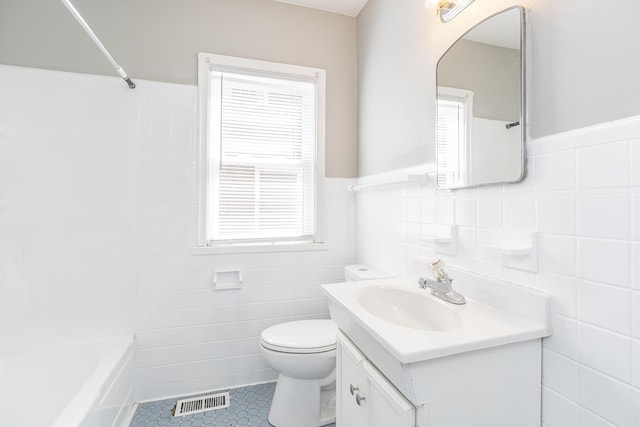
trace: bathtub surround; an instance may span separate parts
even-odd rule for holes
[[[410,274],[413,257],[443,258],[449,264],[497,278],[543,289],[552,294],[553,336],[543,341],[543,425],[548,426],[636,426],[640,423],[640,268],[640,116],[534,140],[528,143],[528,177],[520,184],[447,191],[436,190],[433,185],[423,186],[408,184],[357,192],[357,238],[358,260],[400,276]],[[533,272],[505,267],[498,254],[486,250],[485,246],[497,243],[499,233],[509,234],[538,231],[537,271]],[[458,226],[455,256],[437,252],[435,244],[420,241],[417,237],[434,229],[434,225]]]
[[[139,107],[136,98],[128,97],[127,86],[110,78],[4,66],[0,66],[0,128],[4,129],[0,138],[0,203],[6,207],[0,210],[0,269],[4,271],[5,281],[0,286],[0,351],[47,346],[64,342],[82,342],[116,337],[133,338],[135,324],[137,189],[138,129],[135,125]]]
[[[16,426],[91,427],[120,424],[127,418],[133,402],[136,265],[137,183],[138,131],[130,119],[137,117],[138,103],[113,87],[116,79],[22,68],[0,66],[0,201],[0,266],[5,280],[0,285],[0,398],[1,424]],[[35,410],[33,400],[43,396]]]

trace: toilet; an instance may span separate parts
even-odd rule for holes
[[[276,387],[268,418],[269,422],[276,427],[318,427],[335,422],[335,382],[337,325],[331,320],[305,320],[288,322],[275,325],[264,330],[261,335],[260,352],[265,362],[279,373]],[[359,264],[345,266],[345,281],[365,280],[391,277],[385,273]]]

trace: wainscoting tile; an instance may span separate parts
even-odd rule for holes
[[[586,367],[580,367],[580,400],[581,406],[598,415],[617,426],[625,426],[630,427],[634,425],[633,422],[634,411],[633,406],[633,391],[631,387],[621,382],[606,376]]]
[[[578,427],[578,407],[575,403],[559,394],[546,387],[543,387],[542,404],[542,422],[547,426]]]
[[[627,187],[630,182],[630,142],[621,142],[580,149],[577,152],[577,178],[578,188],[582,189],[616,187]]]
[[[631,291],[620,287],[598,284],[590,282],[578,281],[578,298],[579,320],[629,336],[631,333],[631,306],[629,302],[631,298]]]
[[[619,195],[605,195],[583,196],[578,196],[578,235],[585,237],[591,237],[624,240],[629,239],[631,231],[631,216],[630,199],[628,194],[621,194]]]
[[[629,287],[630,283],[630,276],[629,278],[631,249],[630,244],[622,241],[617,241],[594,239],[579,239],[578,244],[578,277],[592,281],[610,284],[623,287]]]
[[[577,230],[576,223],[576,199],[572,196],[565,196],[561,197],[539,197],[537,200],[537,226],[539,232],[553,234],[558,234],[575,235]]]
[[[631,367],[632,349],[632,342],[630,338],[602,329],[593,327],[583,323],[579,326],[578,350],[580,363],[626,383],[630,385],[632,377]]]
[[[536,191],[565,190],[575,189],[576,185],[576,151],[566,151],[562,152],[540,155],[536,157]]]

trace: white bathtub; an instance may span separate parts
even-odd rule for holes
[[[121,427],[128,418],[132,406],[133,392],[133,340],[112,340],[6,353],[0,353],[0,424],[15,427]]]

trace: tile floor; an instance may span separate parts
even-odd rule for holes
[[[175,427],[238,427],[242,426],[257,427],[272,427],[267,418],[275,386],[275,382],[238,388],[229,389],[230,397],[230,407],[202,413],[178,417],[173,417],[170,412],[177,400],[191,396],[141,403],[135,413],[129,427],[154,427],[158,426]],[[331,424],[326,427],[335,427],[335,424]],[[214,391],[206,394],[212,394],[217,393]]]

